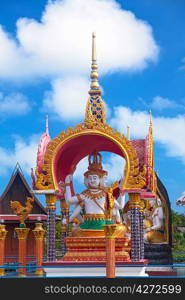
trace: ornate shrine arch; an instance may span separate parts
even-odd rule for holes
[[[126,159],[126,164],[125,173],[124,175],[125,179],[122,187],[126,192],[131,190],[136,191],[145,187],[146,184],[145,179],[145,175],[146,171],[144,166],[142,171],[139,166],[139,160],[135,149],[130,141],[123,135],[119,132],[114,130],[107,124],[97,124],[92,128],[88,128],[87,124],[82,123],[70,128],[66,131],[63,131],[49,143],[44,158],[43,171],[44,169],[46,187],[57,190],[59,189],[58,183],[64,180],[66,175],[74,172],[76,166],[80,160],[95,150],[98,151],[108,151],[119,155]]]

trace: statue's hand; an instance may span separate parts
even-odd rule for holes
[[[65,179],[65,182],[66,184],[71,182],[72,180],[72,175],[70,174],[68,174]]]

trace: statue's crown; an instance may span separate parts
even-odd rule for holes
[[[91,174],[96,174],[101,177],[102,177],[108,174],[106,170],[105,172],[102,167],[102,157],[100,153],[96,151],[92,152],[88,157],[89,166],[88,167],[88,172],[87,170],[84,174],[84,176],[87,176]]]

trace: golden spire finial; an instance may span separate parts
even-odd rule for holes
[[[152,114],[151,109],[149,113],[150,115],[150,120],[149,131],[152,135],[152,126],[153,128],[152,121]]]
[[[97,94],[97,91],[100,95],[101,93],[100,89],[99,91],[100,86],[99,88],[98,77],[99,77],[98,70],[97,62],[96,51],[96,40],[95,42],[96,36],[94,32],[92,34],[92,59],[91,72],[91,76],[90,76],[91,78],[90,93],[96,91]]]
[[[47,135],[49,135],[49,131],[48,120],[48,116],[47,114],[45,119],[46,121],[46,127],[45,131]]]
[[[131,127],[127,126],[127,139],[130,140],[131,138],[130,132],[130,128]]]
[[[86,108],[85,119],[85,123],[88,128],[92,128],[98,124],[105,124],[106,122],[105,108],[101,96],[101,92],[98,80],[99,75],[98,74],[98,68],[96,59],[96,55],[95,34],[93,31],[92,36],[92,55],[91,76],[91,83],[89,93],[90,96],[87,103]]]
[[[97,59],[96,56],[96,40],[95,42],[96,35],[94,31],[92,34],[92,62],[95,61],[95,63]]]

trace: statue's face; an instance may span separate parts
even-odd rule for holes
[[[98,188],[100,184],[100,179],[98,175],[94,174],[90,175],[88,175],[87,179],[88,187],[93,188]]]
[[[102,187],[106,187],[108,182],[107,177],[107,175],[106,175],[102,177],[100,181]]]

